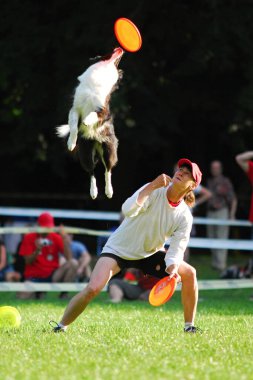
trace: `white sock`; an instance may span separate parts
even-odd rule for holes
[[[187,329],[189,327],[194,326],[193,322],[185,322],[185,329]]]
[[[65,331],[67,328],[67,326],[65,326],[61,323],[58,323],[59,326]]]

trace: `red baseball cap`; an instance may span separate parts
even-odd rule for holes
[[[191,169],[192,173],[192,175],[195,181],[197,186],[201,183],[202,175],[202,173],[199,168],[197,164],[192,162],[189,159],[183,158],[179,160],[177,165],[178,165],[179,168],[184,165],[188,165]]]
[[[50,213],[46,212],[44,213],[43,213],[38,217],[38,221],[37,221],[39,226],[42,227],[46,227],[50,228],[55,226],[54,219],[52,215]]]

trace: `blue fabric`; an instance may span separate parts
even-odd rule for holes
[[[37,283],[43,283],[52,282],[52,275],[46,278],[27,278],[26,281],[29,281]]]
[[[0,271],[0,281],[5,281],[5,277],[6,273],[12,272],[14,271],[14,267],[11,265],[9,265],[7,266],[1,270]]]
[[[109,237],[107,236],[101,236],[97,237],[97,246],[96,251],[97,255],[100,255],[104,246],[106,243]],[[118,227],[119,226],[114,226],[108,230],[111,232],[114,232]]]
[[[86,252],[87,252],[87,250],[86,246],[82,243],[78,241],[72,241],[71,244],[71,248],[73,256],[75,259],[79,260],[83,253]]]

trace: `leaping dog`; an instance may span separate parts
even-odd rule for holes
[[[99,57],[99,61],[91,65],[83,74],[78,77],[79,83],[75,91],[73,105],[69,112],[68,125],[64,125],[57,127],[57,132],[58,136],[63,137],[69,135],[67,143],[68,148],[71,152],[77,146],[78,155],[83,169],[90,174],[90,195],[94,200],[97,196],[98,192],[95,175],[95,168],[98,162],[101,160],[105,168],[105,193],[109,199],[113,194],[113,190],[111,182],[111,172],[118,160],[117,156],[118,140],[115,135],[112,116],[110,112],[109,105],[111,94],[116,89],[118,81],[122,76],[122,71],[117,68],[124,51],[118,47],[110,55]]]

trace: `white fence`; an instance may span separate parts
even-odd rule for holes
[[[83,290],[87,285],[87,283],[36,283],[27,281],[27,282],[12,283],[8,282],[0,282],[0,292],[14,292],[29,291],[33,292],[37,291],[56,292],[69,291],[73,292],[77,292]],[[211,290],[232,289],[253,288],[253,281],[250,279],[232,279],[230,280],[199,280],[198,282],[199,290]],[[176,290],[181,290],[181,284],[178,285]],[[106,291],[107,287],[102,290]]]
[[[90,220],[117,221],[118,223],[120,219],[120,212],[92,211],[62,210],[57,209],[27,208],[0,207],[0,215],[5,216],[38,217],[41,213],[46,211],[51,213],[56,218],[67,219]],[[26,283],[12,283],[0,282],[0,291],[78,291],[87,285],[79,283],[73,283],[69,284],[65,283]],[[209,248],[234,250],[253,251],[253,240],[238,239],[214,239],[191,237],[189,243],[189,248]],[[253,287],[253,280],[239,279],[241,280],[211,280],[199,281],[199,290],[218,289],[226,289],[249,288]],[[195,217],[194,224],[210,225],[225,225],[243,227],[248,227],[252,228],[253,224],[245,220],[226,220]],[[40,232],[59,231],[59,226],[51,229],[38,227],[17,227],[4,227],[0,228],[0,234],[18,233],[22,234],[35,231]],[[99,236],[108,237],[112,232],[105,230],[96,230],[76,227],[64,226],[66,232],[74,234],[80,234],[99,237]]]

